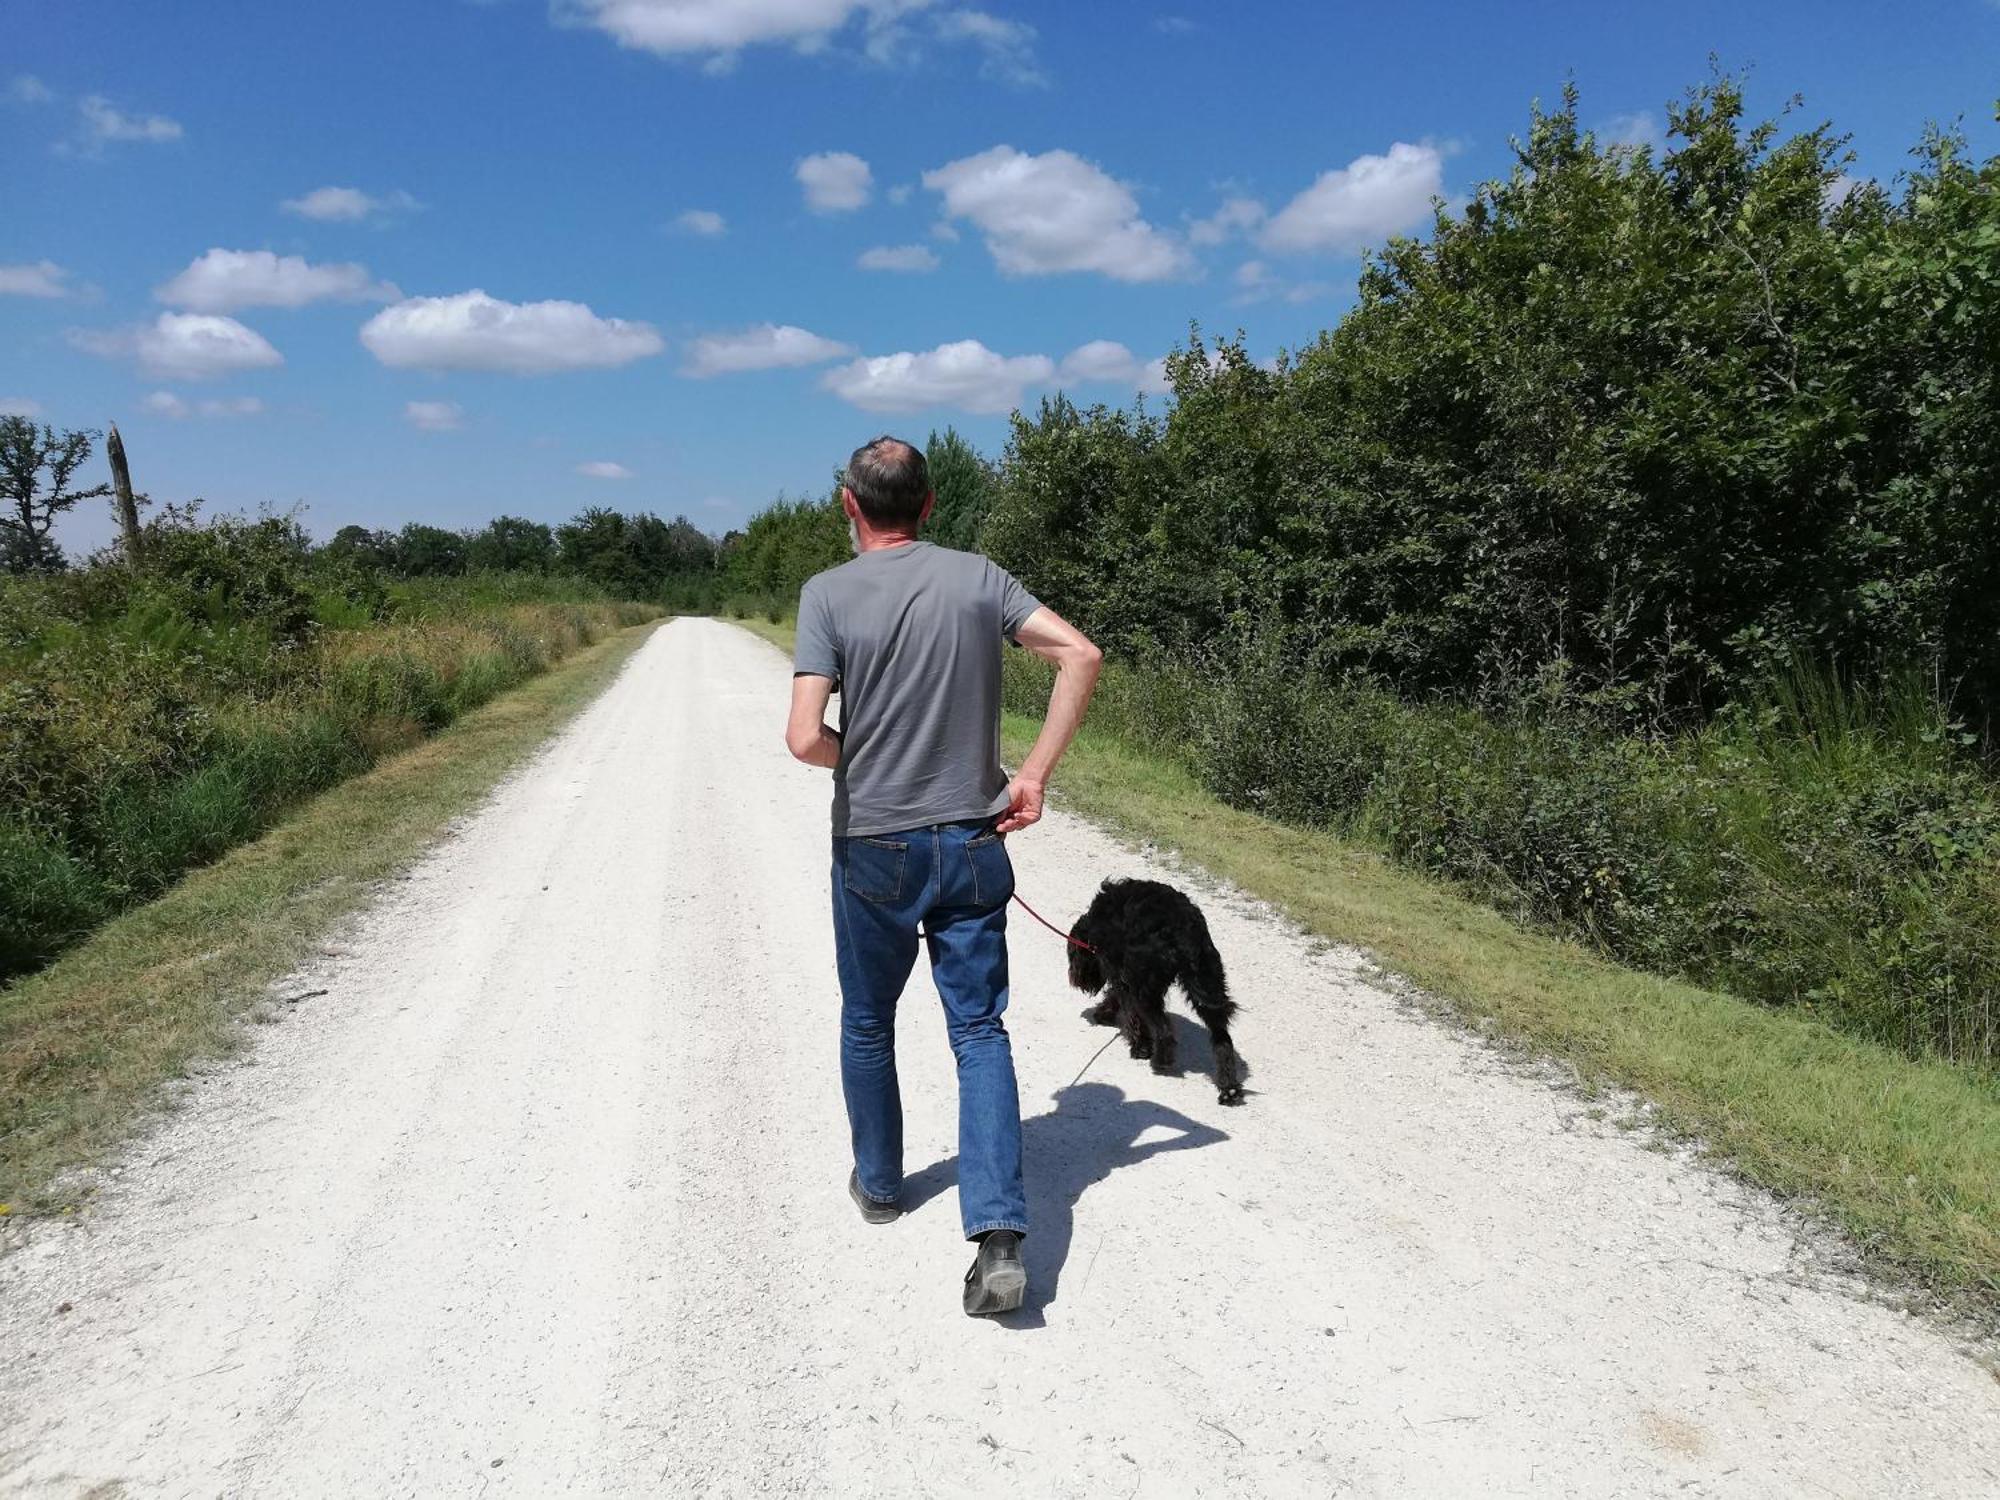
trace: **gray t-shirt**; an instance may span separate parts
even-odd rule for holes
[[[800,595],[794,673],[832,678],[841,697],[842,753],[834,776],[833,831],[836,836],[868,836],[996,815],[1007,807],[1007,779],[998,756],[1002,648],[1041,605],[1012,576],[983,556],[938,547],[922,541],[867,552],[807,580]]]

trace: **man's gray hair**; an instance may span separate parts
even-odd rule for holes
[[[841,479],[872,526],[885,530],[914,531],[919,524],[930,489],[925,456],[914,444],[883,434],[853,452]]]

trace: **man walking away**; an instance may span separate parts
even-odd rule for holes
[[[855,1161],[847,1188],[867,1222],[895,1220],[903,1170],[902,1112],[894,1051],[896,1005],[914,964],[921,926],[957,1066],[959,1097],[959,1198],[964,1234],[979,1246],[962,1295],[969,1315],[1018,1309],[1027,1284],[1018,1241],[1028,1230],[1021,1160],[1021,1123],[1010,1041],[1002,1020],[1009,998],[1005,916],[1015,881],[1003,837],[1040,820],[1047,781],[1078,728],[1098,676],[1100,650],[990,560],[916,540],[934,501],[921,451],[885,435],[853,453],[840,491],[858,555],[810,579],[801,591],[787,745],[796,759],[834,770],[832,892],[837,967],[842,996],[840,1068]],[[1001,652],[1009,639],[1057,665],[1058,672],[1044,728],[1011,781],[999,759]],[[841,693],[840,730],[823,723],[829,696]]]

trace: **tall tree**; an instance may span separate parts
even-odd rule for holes
[[[933,431],[926,446],[926,460],[930,481],[937,500],[926,528],[926,537],[942,546],[969,551],[977,545],[980,530],[996,496],[994,468],[955,429],[948,426],[942,434]]]
[[[468,539],[460,533],[413,521],[403,527],[398,537],[397,548],[400,570],[409,577],[458,575],[467,571]]]
[[[110,486],[102,484],[86,489],[72,489],[77,470],[90,458],[95,433],[87,430],[57,430],[17,415],[0,416],[0,569],[17,574],[59,571],[64,565],[63,553],[50,534],[57,519],[82,500],[108,495]]]
[[[471,568],[496,571],[547,572],[555,557],[554,533],[547,525],[515,516],[499,516],[470,538],[468,561]]]

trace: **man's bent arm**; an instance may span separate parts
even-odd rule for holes
[[[996,825],[997,831],[1007,833],[1029,826],[1041,818],[1045,786],[1079,727],[1095,687],[1102,661],[1101,649],[1052,610],[1039,607],[1018,629],[1015,639],[1022,646],[1058,668],[1042,730],[1010,786],[1010,807]]]
[[[798,674],[793,677],[793,693],[785,740],[791,755],[805,764],[831,769],[838,765],[841,746],[839,736],[825,724],[824,718],[833,685],[829,678],[810,674]]]

